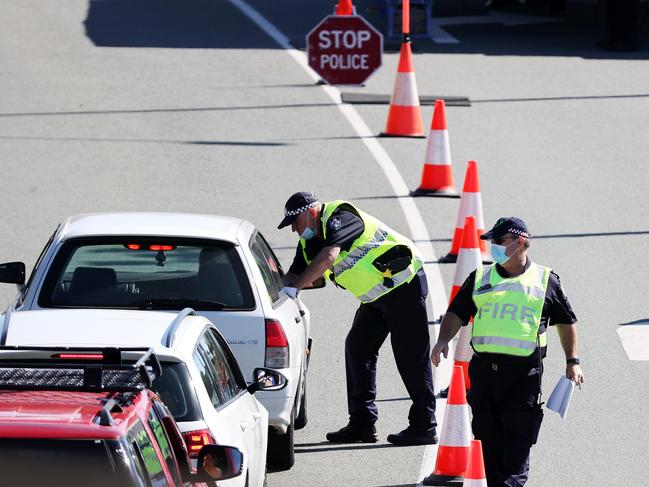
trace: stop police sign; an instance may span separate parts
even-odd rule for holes
[[[381,34],[361,16],[341,16],[329,15],[306,36],[307,52],[309,66],[321,76],[328,84],[361,84],[380,66],[383,48],[383,39]]]

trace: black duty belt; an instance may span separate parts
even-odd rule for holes
[[[512,364],[504,364],[497,362],[492,361],[484,357],[474,353],[474,357],[476,357],[482,365],[494,371],[502,372],[509,371],[520,371],[529,370],[537,367],[537,364],[530,363]]]

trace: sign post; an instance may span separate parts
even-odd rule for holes
[[[382,62],[383,42],[383,37],[375,28],[362,17],[357,15],[347,16],[330,15],[326,17],[307,35],[306,40],[308,62],[310,67],[321,76],[323,80],[332,85],[359,85],[365,82],[374,71],[380,67]]]

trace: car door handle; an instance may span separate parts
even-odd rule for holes
[[[251,425],[247,422],[240,422],[240,424],[241,430],[245,432],[250,426]]]

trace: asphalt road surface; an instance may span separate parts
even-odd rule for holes
[[[2,238],[0,261],[24,260],[30,269],[50,234],[64,217],[75,213],[120,210],[180,211],[231,214],[253,221],[270,241],[286,268],[290,265],[296,238],[289,230],[277,231],[284,201],[293,191],[312,190],[324,200],[346,198],[405,234],[412,235],[403,210],[404,191],[400,195],[343,111],[281,44],[227,0],[60,0],[56,2],[4,0],[0,6],[0,166],[2,170]],[[649,385],[647,361],[630,360],[619,339],[618,329],[634,325],[640,345],[649,316],[646,294],[649,260],[647,114],[649,110],[649,53],[613,54],[596,50],[593,43],[603,32],[603,15],[593,2],[569,2],[569,11],[551,22],[505,25],[497,22],[447,26],[459,44],[437,44],[425,39],[416,40],[415,68],[420,95],[469,96],[471,107],[447,107],[455,183],[461,189],[467,159],[478,160],[486,225],[507,214],[523,217],[534,235],[531,258],[556,269],[579,319],[580,353],[587,383],[576,393],[565,421],[547,411],[539,442],[532,451],[530,486],[646,485]],[[419,481],[425,447],[396,448],[384,441],[387,434],[406,427],[409,403],[388,344],[382,349],[379,364],[379,443],[372,445],[334,445],[324,442],[325,433],[343,426],[347,421],[343,353],[344,339],[356,306],[352,297],[331,287],[303,295],[312,312],[315,343],[308,386],[309,425],[296,434],[296,464],[290,471],[269,473],[268,486],[404,486]],[[247,3],[300,50],[306,33],[333,8],[334,1],[252,0]],[[437,257],[448,252],[459,200],[419,198],[415,203]],[[409,189],[419,186],[426,141],[422,139],[378,139]],[[387,51],[381,69],[361,88],[340,88],[342,92],[391,93],[399,57]],[[546,396],[565,368],[556,333],[551,331],[544,386]],[[355,110],[374,135],[385,128],[387,105],[355,106]],[[450,288],[454,267],[429,263],[429,272],[442,277],[431,294],[438,302]],[[379,2],[357,2],[358,11],[384,29]],[[9,304],[15,292],[11,285],[0,288],[2,306]],[[429,125],[432,107],[422,107],[425,127]],[[445,311],[437,304],[431,318]]]

